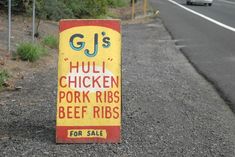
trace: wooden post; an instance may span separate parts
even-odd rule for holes
[[[144,16],[148,15],[147,14],[147,0],[144,0],[143,8]]]
[[[135,0],[132,0],[132,21],[135,17]]]

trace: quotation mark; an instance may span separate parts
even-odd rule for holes
[[[108,58],[109,61],[113,61],[113,59],[112,58]]]

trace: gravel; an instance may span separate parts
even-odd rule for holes
[[[29,73],[18,85],[23,87],[20,91],[0,93],[0,156],[93,156],[156,156],[183,157],[196,156],[200,157],[204,156],[235,157],[235,116],[209,83],[204,78],[200,76],[176,47],[168,32],[164,28],[160,19],[156,18],[152,23],[125,25],[123,27],[123,60],[122,69],[123,73],[122,114],[122,142],[118,144],[55,144],[55,130],[57,78],[57,66],[52,66],[34,73]]]

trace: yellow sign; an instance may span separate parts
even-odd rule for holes
[[[117,20],[62,20],[60,23],[60,41],[59,52],[58,75],[58,86],[57,109],[57,133],[56,138],[58,143],[71,143],[110,142],[120,142],[121,110],[121,45],[120,22]]]

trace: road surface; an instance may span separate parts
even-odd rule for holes
[[[230,106],[233,111],[235,111],[235,0],[215,0],[212,7],[198,5],[186,6],[186,0],[151,0],[151,4],[154,8],[158,8],[160,11],[160,15],[163,20],[165,25],[179,47],[185,55],[198,71],[200,73],[206,77],[214,86]]]

